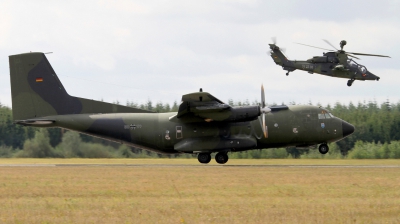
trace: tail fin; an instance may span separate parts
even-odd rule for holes
[[[284,54],[283,54],[278,46],[274,44],[269,44],[270,46],[271,52],[271,56],[275,63],[279,65],[283,66],[286,61],[288,61],[288,60]]]
[[[35,52],[9,56],[10,74],[13,112],[13,117],[15,121],[20,120],[29,119],[54,115],[76,114],[89,113],[130,113],[149,112],[143,110],[117,105],[70,96],[66,91],[46,57],[43,53]]]

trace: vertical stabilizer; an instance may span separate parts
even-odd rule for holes
[[[271,52],[271,56],[275,63],[282,66],[284,65],[284,62],[288,61],[288,60],[284,54],[283,54],[278,46],[274,44],[269,44],[270,46]]]
[[[31,119],[53,115],[77,114],[88,113],[128,113],[149,112],[147,111],[113,104],[85,99],[71,96],[67,93],[52,67],[44,54],[39,52],[28,53],[9,56],[10,74],[12,99],[13,117],[14,121],[27,119]]]

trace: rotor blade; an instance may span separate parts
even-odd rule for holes
[[[275,44],[276,46],[277,40],[276,42],[276,37],[271,37],[271,39],[274,45]]]
[[[357,55],[370,56],[382,57],[386,57],[391,58],[390,56],[381,55],[369,54],[359,53],[351,52],[347,52],[345,53]]]
[[[322,48],[313,46],[300,43],[294,42],[294,43],[302,45],[311,47],[321,49],[330,51],[334,51],[334,50]]]
[[[327,40],[323,39],[324,43],[325,42],[332,47],[337,50],[339,50]]]
[[[265,113],[263,113],[262,116],[262,128],[264,135],[265,138],[267,138],[267,132],[265,122]]]
[[[361,59],[353,55],[347,53],[345,54],[351,57],[355,58],[359,60],[361,60]]]
[[[261,107],[264,108],[265,106],[265,97],[264,88],[262,84],[261,89]]]

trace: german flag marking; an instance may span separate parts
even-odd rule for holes
[[[36,78],[36,82],[43,82],[43,78],[39,77],[40,78]]]

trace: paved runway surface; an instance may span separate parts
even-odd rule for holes
[[[400,165],[230,165],[228,164],[224,165],[210,164],[206,165],[200,164],[196,165],[176,164],[0,164],[0,167],[202,167],[200,168],[209,167],[211,168],[218,167],[222,168],[227,167],[241,167],[264,168],[277,168],[281,167],[298,168],[400,168]]]

